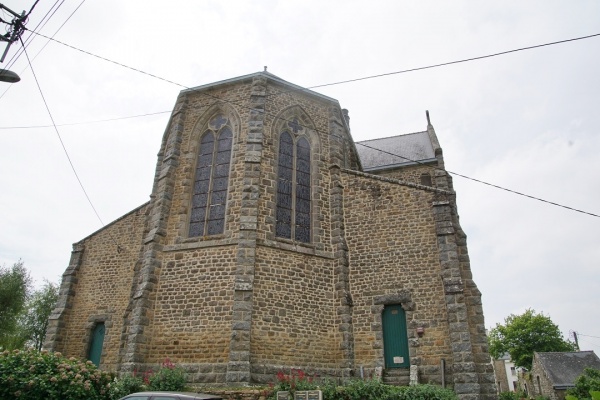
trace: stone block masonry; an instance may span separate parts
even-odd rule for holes
[[[494,381],[486,343],[481,297],[471,275],[465,235],[460,227],[452,181],[443,168],[443,156],[431,123],[422,135],[436,155],[419,164],[390,169],[369,167],[370,174],[362,171],[360,155],[350,133],[348,112],[334,99],[296,86],[265,71],[183,91],[178,97],[161,144],[149,202],[74,245],[71,261],[63,277],[59,304],[51,316],[46,347],[72,356],[87,357],[93,328],[101,322],[106,328],[100,367],[122,373],[153,369],[166,358],[184,367],[190,385],[238,386],[275,381],[276,372],[302,368],[307,374],[344,380],[360,375],[383,376],[400,384],[410,381],[440,384],[444,381],[464,399],[494,399]],[[406,337],[408,354],[391,353],[384,340],[384,311],[393,309],[407,320],[398,337]],[[221,228],[209,231],[190,228],[190,222]],[[390,354],[407,362],[399,367],[389,362]],[[219,140],[224,125],[232,142]],[[203,143],[215,142],[212,155]],[[289,227],[290,234],[276,230],[277,226]]]

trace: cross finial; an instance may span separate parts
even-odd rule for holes
[[[264,66],[264,72],[267,72],[267,66]]]

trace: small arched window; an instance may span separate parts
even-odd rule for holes
[[[214,235],[223,233],[228,185],[233,133],[228,121],[223,115],[217,115],[209,121],[208,128],[201,137],[196,167],[189,232],[190,237]]]
[[[278,159],[277,203],[276,216],[276,236],[306,243],[310,243],[311,229],[310,217],[311,211],[311,151],[309,141],[304,137],[300,137],[296,142],[289,132],[285,131],[280,136]]]

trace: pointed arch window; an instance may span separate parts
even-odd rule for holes
[[[311,170],[310,166],[311,156],[310,144],[305,137],[299,137],[296,142],[289,132],[285,131],[281,134],[279,144],[276,221],[276,236],[306,243],[310,243],[311,231],[310,217],[311,211]]]
[[[228,120],[222,115],[217,115],[209,121],[208,128],[201,137],[200,144],[196,166],[189,232],[190,237],[214,235],[223,233],[228,185],[233,133]]]

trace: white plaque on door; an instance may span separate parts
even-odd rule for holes
[[[404,363],[404,357],[395,356],[394,358],[393,356],[393,362],[396,364],[400,364]]]

